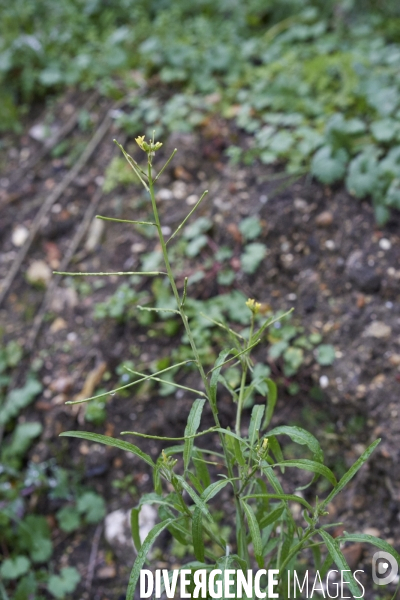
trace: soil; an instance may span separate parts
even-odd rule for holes
[[[233,287],[277,310],[294,308],[296,318],[308,331],[319,331],[336,350],[336,359],[331,367],[307,364],[297,378],[302,392],[291,397],[282,384],[273,424],[298,424],[321,439],[330,468],[337,471],[349,467],[375,438],[383,438],[375,453],[330,508],[330,519],[344,523],[346,530],[368,532],[383,537],[400,550],[400,443],[399,396],[400,388],[400,214],[395,212],[386,227],[377,228],[371,204],[351,198],[342,187],[324,187],[307,177],[293,182],[275,176],[283,171],[257,164],[239,168],[229,164],[222,151],[242,134],[217,118],[205,122],[195,134],[173,134],[156,160],[161,162],[175,146],[179,153],[160,178],[159,189],[171,189],[174,196],[161,195],[160,208],[163,225],[173,230],[192,205],[185,200],[207,188],[210,194],[198,213],[213,219],[209,245],[188,269],[190,273],[205,265],[218,247],[228,243],[236,253],[232,263],[237,273]],[[108,399],[106,423],[96,428],[84,421],[84,412],[63,404],[90,389],[90,377],[100,380],[105,369],[111,376],[110,385],[116,383],[115,367],[134,353],[144,365],[169,353],[178,340],[146,337],[146,329],[133,320],[123,325],[112,319],[94,320],[94,305],[108,298],[122,281],[113,275],[89,295],[78,279],[63,278],[52,292],[33,349],[29,348],[35,316],[40,312],[45,291],[27,282],[26,271],[34,261],[43,260],[52,269],[58,269],[92,199],[99,195],[97,213],[118,218],[147,220],[149,211],[139,187],[119,187],[109,194],[100,194],[105,169],[116,151],[111,139],[123,137],[113,124],[84,168],[46,214],[0,309],[5,342],[14,338],[28,350],[12,381],[20,386],[35,359],[43,360],[39,375],[45,389],[18,420],[40,420],[44,426],[42,437],[32,450],[29,458],[38,463],[55,457],[61,466],[83,471],[85,483],[106,497],[108,512],[135,505],[140,494],[152,490],[150,471],[141,461],[114,448],[92,445],[77,439],[57,437],[63,431],[80,429],[115,435],[126,428],[162,436],[182,436],[191,400],[180,393],[162,398],[155,388]],[[30,229],[39,209],[77,159],[94,132],[75,128],[67,138],[69,152],[57,158],[48,155],[30,170],[25,167],[44,147],[28,133],[33,124],[48,121],[59,127],[81,108],[87,97],[71,91],[57,103],[27,123],[22,136],[4,136],[0,184],[0,276],[5,278],[22,250],[11,241],[17,225]],[[94,527],[68,536],[57,529],[54,519],[55,565],[75,565],[82,574],[82,584],[74,597],[100,600],[123,598],[132,560],[119,556],[105,541],[102,529]],[[136,270],[140,253],[153,251],[155,241],[144,237],[127,224],[109,224],[98,233],[91,227],[93,243],[89,248],[87,232],[66,270],[86,272]],[[263,225],[262,241],[268,246],[267,256],[253,277],[240,272],[238,222],[248,215],[259,215]],[[215,264],[190,291],[202,299],[228,291],[217,283]],[[112,487],[112,482],[132,473],[137,492],[135,496]],[[89,113],[96,128],[112,105],[102,99]],[[222,395],[221,418],[225,427],[234,423],[234,407]],[[370,572],[371,548],[363,547],[356,557],[355,566]],[[156,441],[132,439],[144,450],[156,458],[162,447]],[[161,537],[162,563],[173,564],[177,559],[168,555],[170,543],[168,536]],[[40,513],[53,516],[60,505],[38,499]],[[142,159],[132,139],[125,142],[135,158]],[[303,483],[302,477],[292,474],[287,489]],[[186,385],[197,384],[192,372],[181,377]],[[324,385],[318,399],[310,395],[311,388]],[[258,360],[267,360],[265,349],[256,355]],[[205,415],[204,426],[212,425],[210,415]],[[150,289],[150,277],[141,289]],[[275,374],[283,380],[278,363]]]

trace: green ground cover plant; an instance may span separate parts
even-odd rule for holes
[[[139,372],[127,366],[127,371],[139,378],[108,392],[113,395],[146,381],[161,382],[182,390],[193,399],[185,429],[180,437],[161,437],[133,431],[124,431],[120,435],[159,440],[164,448],[156,461],[131,442],[94,433],[71,431],[60,435],[79,438],[116,447],[140,457],[153,471],[154,492],[143,495],[131,514],[132,535],[137,553],[129,581],[126,598],[132,600],[149,551],[161,532],[167,529],[180,544],[187,548],[193,548],[193,560],[183,567],[191,572],[191,589],[197,569],[221,569],[221,578],[225,570],[245,571],[256,566],[279,569],[279,597],[288,598],[290,591],[286,588],[287,572],[295,569],[300,553],[312,552],[313,566],[324,578],[333,562],[339,570],[348,570],[349,589],[353,596],[360,597],[360,589],[350,570],[340,545],[344,541],[368,542],[389,553],[399,562],[400,556],[387,542],[368,534],[346,533],[335,539],[328,530],[338,524],[326,523],[328,505],[344,488],[368,459],[380,441],[372,443],[338,481],[324,462],[324,456],[318,440],[310,433],[299,427],[285,425],[271,428],[270,424],[277,399],[277,385],[265,372],[259,371],[256,381],[251,376],[255,369],[251,356],[276,322],[282,322],[284,315],[259,320],[261,305],[254,298],[243,302],[243,314],[247,309],[247,328],[239,332],[222,321],[218,323],[225,335],[225,343],[211,369],[202,359],[201,341],[197,342],[187,311],[190,287],[186,278],[182,289],[178,289],[170,256],[171,242],[181,234],[185,225],[203,199],[205,193],[168,239],[163,236],[154,189],[158,177],[173,158],[175,150],[156,176],[153,167],[154,154],[163,144],[154,141],[154,136],[149,142],[142,135],[135,139],[148,159],[144,169],[120,146],[122,153],[147,192],[153,213],[152,221],[127,221],[131,224],[155,228],[162,251],[163,268],[124,275],[161,278],[169,283],[175,304],[166,306],[141,306],[142,310],[151,313],[169,313],[179,316],[185,329],[188,351],[186,360],[160,369],[154,373]],[[139,514],[144,503],[158,506],[160,520],[142,543],[139,533]],[[166,380],[167,373],[188,363],[194,364],[198,372],[199,384],[194,388]],[[219,414],[220,390],[226,389],[237,412],[233,430],[221,426]],[[311,475],[307,485],[288,494],[284,489],[285,474],[294,467]],[[258,382],[258,392],[265,398],[254,403],[248,428],[244,426],[244,405]],[[300,491],[323,480],[323,500],[317,496],[311,504],[305,500]],[[287,436],[301,448],[298,456],[286,458],[279,442],[282,436]],[[228,491],[228,499],[224,497],[224,513],[233,520],[228,528],[220,528],[221,516],[217,496]],[[201,422],[205,410],[211,410],[214,426],[201,430]],[[322,364],[331,360],[330,349],[320,345],[318,354]],[[229,382],[228,372],[233,366],[239,371],[239,381]],[[290,506],[295,502],[302,506],[301,517],[295,518]],[[207,436],[218,437],[218,450],[207,445]],[[90,402],[106,395],[102,393],[78,402]],[[101,275],[97,273],[62,273],[66,275]],[[264,587],[268,595],[268,585],[265,581]],[[254,598],[254,591],[247,597]]]
[[[400,50],[400,12],[396,2],[375,3],[358,0],[327,1],[309,0],[259,1],[242,2],[198,0],[189,4],[182,0],[169,3],[162,0],[119,0],[111,5],[93,0],[67,0],[59,5],[49,1],[18,0],[12,3],[3,2],[0,30],[0,69],[2,116],[0,128],[18,127],[20,114],[37,98],[72,85],[85,89],[99,87],[102,93],[121,97],[138,88],[140,77],[157,82],[134,93],[119,117],[119,124],[130,134],[138,135],[144,123],[163,135],[172,131],[190,131],[204,124],[210,115],[219,114],[234,121],[241,139],[233,142],[227,152],[232,160],[248,163],[255,160],[285,168],[294,175],[309,172],[327,186],[343,180],[349,192],[357,199],[372,198],[378,224],[385,224],[392,209],[400,209],[399,159],[400,153],[400,88],[398,73]]]
[[[80,474],[60,467],[54,459],[38,463],[27,458],[29,451],[44,430],[40,420],[17,421],[22,412],[31,404],[43,388],[36,376],[41,364],[34,365],[24,386],[16,388],[7,393],[6,389],[12,377],[14,370],[22,356],[22,348],[14,340],[4,345],[0,350],[0,541],[2,559],[0,566],[0,595],[1,599],[27,600],[33,597],[37,600],[43,599],[45,589],[55,598],[62,600],[75,590],[80,580],[80,574],[74,566],[58,570],[54,560],[54,550],[50,526],[45,516],[35,509],[34,505],[44,501],[49,504],[55,503],[64,505],[54,515],[60,531],[67,534],[102,520],[105,515],[105,504],[103,498],[83,485]]]

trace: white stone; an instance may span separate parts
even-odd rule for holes
[[[12,235],[11,239],[14,246],[18,247],[22,247],[27,239],[29,235],[29,231],[25,226],[21,225],[17,225],[12,234]]]
[[[41,260],[34,260],[27,269],[26,274],[27,278],[29,282],[35,285],[47,285],[52,277],[52,272],[50,268],[45,261]]]
[[[379,241],[379,246],[381,249],[386,251],[391,249],[392,245],[390,241],[386,238],[381,238]]]
[[[92,222],[89,228],[86,241],[85,242],[85,250],[89,252],[93,252],[99,244],[105,228],[105,225],[103,220],[95,218]]]
[[[326,389],[329,385],[329,379],[326,375],[322,375],[319,379],[319,384],[322,389]]]
[[[159,201],[167,201],[172,199],[173,198],[173,194],[172,191],[167,188],[161,188],[156,194],[156,199]]]
[[[131,532],[130,517],[130,511],[119,509],[107,515],[105,519],[105,538],[111,547],[123,554],[124,550],[129,553],[134,549]],[[142,544],[145,539],[156,523],[157,517],[157,511],[152,505],[144,504],[141,508],[139,515],[139,534]]]
[[[38,123],[30,128],[29,133],[30,137],[39,142],[43,142],[54,136],[58,132],[58,127],[53,125],[49,126],[43,123]]]
[[[391,327],[387,325],[381,321],[373,321],[364,331],[364,337],[373,337],[379,339],[389,338],[392,332]]]

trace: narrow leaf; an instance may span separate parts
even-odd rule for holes
[[[217,386],[220,372],[223,365],[227,357],[231,353],[235,350],[223,350],[219,355],[215,363],[210,382],[210,402],[213,407],[216,408]]]
[[[192,527],[192,535],[194,551],[195,556],[198,561],[204,562],[204,545],[203,536],[202,517],[202,513],[200,509],[196,507],[193,514]]]
[[[248,504],[242,500],[241,503],[245,512],[247,519],[254,550],[255,557],[260,568],[263,566],[262,547],[262,543],[260,531],[258,523],[255,515],[252,508]]]
[[[335,487],[324,501],[322,506],[326,506],[347,484],[354,476],[365,462],[366,462],[381,440],[379,439],[370,445],[348,471],[340,480]]]
[[[176,477],[179,482],[192,499],[198,508],[199,507],[202,512],[208,519],[213,520],[208,508],[206,504],[203,499],[199,497],[195,491],[191,487],[182,476],[176,474]]]
[[[340,549],[339,544],[330,534],[323,530],[318,530],[318,534],[321,536],[325,543],[329,553],[340,571],[347,571],[347,575],[349,588],[354,597],[360,597],[360,589],[357,584],[353,576],[349,566],[343,554]]]
[[[130,577],[127,592],[126,600],[134,600],[135,589],[140,575],[140,571],[145,563],[146,557],[152,545],[161,532],[174,522],[175,519],[169,518],[156,525],[149,533],[143,543],[133,566]]]
[[[323,454],[322,450],[318,441],[312,434],[301,428],[296,426],[281,426],[273,429],[266,434],[267,436],[284,434],[288,436],[296,443],[302,445],[306,445],[310,449],[313,454],[313,460],[319,462],[323,462]]]
[[[251,498],[260,498],[264,497],[272,499],[277,499],[287,501],[292,501],[297,502],[302,505],[305,506],[310,513],[313,513],[313,509],[307,501],[301,497],[291,494],[286,494],[282,493],[280,494],[250,494],[242,497],[242,499]],[[263,523],[264,528],[268,523],[264,524],[264,517],[260,523]]]
[[[343,536],[336,538],[338,542],[346,542],[348,541],[364,543],[368,543],[372,544],[381,550],[390,554],[395,558],[400,566],[400,554],[386,541],[372,535],[366,534],[356,534],[344,532]]]
[[[223,479],[218,481],[217,481],[208,486],[204,491],[201,496],[202,502],[203,500],[206,504],[210,500],[226,486],[231,480],[229,479]]]
[[[132,508],[130,518],[132,537],[135,547],[138,554],[141,548],[141,543],[139,531],[139,518],[140,508]]]
[[[206,488],[211,484],[211,480],[206,462],[203,459],[201,451],[195,450],[192,454],[192,458],[195,468],[197,476],[201,481],[204,487]]]
[[[233,439],[233,445],[235,457],[238,464],[243,467],[245,466],[246,462],[244,455],[245,447],[238,439],[234,438]]]
[[[322,464],[318,462],[313,461],[306,459],[295,459],[293,460],[286,460],[273,466],[294,467],[311,472],[319,474],[323,476],[334,486],[338,483],[333,473],[329,468]]]
[[[262,420],[264,413],[265,409],[264,405],[259,405],[257,404],[253,406],[249,428],[249,438],[250,446],[253,446],[258,438]]]
[[[268,526],[275,523],[281,516],[284,510],[285,510],[285,506],[282,504],[272,511],[270,514],[266,515],[260,519],[259,524],[260,530],[262,530]]]
[[[205,402],[205,399],[196,399],[192,406],[189,414],[187,423],[184,434],[185,435],[184,450],[183,456],[184,460],[184,470],[187,471],[191,459],[194,442],[193,437],[185,437],[188,436],[192,436],[196,434],[199,427],[202,413]]]
[[[75,437],[107,445],[116,447],[122,450],[135,454],[142,459],[154,469],[155,464],[149,455],[140,450],[138,447],[130,443],[107,436],[88,432],[71,431],[61,433],[60,436],[65,437]]]
[[[264,423],[262,428],[266,428],[269,424],[273,415],[277,399],[277,387],[274,381],[269,378],[264,378],[263,380],[268,388],[268,392],[266,404],[266,411]]]

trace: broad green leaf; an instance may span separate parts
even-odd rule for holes
[[[279,435],[283,434],[289,436],[291,440],[298,444],[307,446],[313,454],[313,459],[318,462],[323,462],[323,452],[317,439],[312,434],[301,428],[296,426],[279,426],[266,433],[266,437]]]
[[[258,242],[254,242],[245,246],[244,251],[241,256],[241,265],[243,272],[250,275],[255,273],[259,266],[261,262],[265,257],[267,253],[266,245]]]
[[[130,443],[107,436],[88,432],[72,431],[60,433],[60,436],[71,437],[75,437],[119,448],[120,449],[134,454],[138,456],[153,468],[156,466],[150,456],[143,452],[136,446]]]
[[[374,214],[376,222],[378,226],[382,226],[386,224],[388,221],[390,217],[390,212],[389,208],[388,208],[382,204],[375,204],[374,207]],[[381,201],[384,202],[383,198]]]
[[[9,579],[10,580],[18,579],[19,578],[27,573],[30,567],[30,562],[28,558],[24,556],[18,556],[14,558],[5,559],[2,563],[0,567],[0,573],[1,577],[5,580]]]
[[[315,351],[316,359],[319,364],[323,366],[327,366],[332,365],[335,359],[335,348],[330,344],[322,344],[317,347]]]
[[[106,513],[105,501],[100,495],[94,492],[84,492],[84,494],[78,498],[77,505],[77,510],[84,516],[84,520],[88,523],[92,524],[97,523],[103,519]]]
[[[352,195],[356,196],[358,198],[363,198],[372,193],[378,182],[379,174],[379,169],[377,160],[375,154],[364,152],[355,157],[350,164],[347,178],[346,179],[346,185]]]
[[[288,342],[284,340],[281,340],[272,344],[270,347],[268,351],[268,357],[273,360],[275,360],[280,357],[283,353],[288,347],[289,346]]]
[[[290,346],[283,352],[284,364],[284,373],[286,377],[290,377],[296,373],[303,363],[304,357],[304,353],[302,348],[298,348]]]
[[[370,127],[373,137],[379,142],[388,142],[392,140],[397,134],[399,129],[398,124],[394,119],[386,118],[388,119],[384,119],[372,122]]]
[[[346,151],[342,148],[334,152],[330,146],[324,146],[317,151],[312,160],[311,167],[311,173],[321,181],[326,184],[331,184],[343,178],[345,174],[348,155]]]
[[[29,554],[32,561],[36,563],[46,562],[51,557],[53,549],[51,538],[50,528],[46,518],[42,515],[28,514],[24,519],[19,522],[17,531],[19,548],[26,550]]]
[[[385,200],[385,204],[390,207],[400,210],[400,179],[396,177],[391,183],[386,193]],[[400,176],[400,170],[399,173]]]
[[[211,229],[213,224],[212,220],[207,217],[199,217],[191,224],[184,229],[183,233],[183,237],[190,240],[199,236],[205,233]]]
[[[139,581],[140,571],[144,564],[149,551],[154,542],[161,532],[174,522],[175,518],[168,518],[156,525],[149,533],[143,543],[136,559],[130,575],[127,592],[126,600],[134,600],[134,596],[138,579]]]
[[[19,581],[17,587],[13,596],[13,600],[30,600],[31,598],[35,599],[38,598],[37,590],[38,584],[34,572],[30,571],[28,574]],[[3,600],[8,600],[7,599],[3,594]]]
[[[318,533],[322,538],[326,545],[327,549],[333,560],[337,566],[340,571],[347,571],[346,574],[348,581],[349,588],[354,597],[360,597],[360,589],[357,584],[355,580],[348,564],[343,554],[340,549],[338,541],[331,537],[326,531],[322,530],[318,530]]]
[[[193,258],[197,256],[200,252],[208,243],[208,237],[203,234],[194,238],[187,244],[185,252],[188,257]]]
[[[7,462],[24,457],[24,456],[30,447],[34,439],[41,434],[43,428],[40,422],[27,422],[18,424],[15,429],[12,438],[11,443],[5,446],[1,454],[2,461]]]
[[[400,146],[398,145],[390,150],[385,158],[381,160],[379,166],[380,170],[383,174],[392,176],[393,177],[398,177],[400,170]]]
[[[4,403],[0,410],[0,425],[6,425],[10,420],[18,415],[22,409],[28,406],[41,391],[43,385],[35,379],[29,379],[24,386],[25,387],[14,389],[8,394]]]
[[[326,506],[341,491],[354,476],[362,466],[366,462],[381,440],[379,439],[372,443],[352,466],[339,481],[335,486],[328,496],[324,501],[322,506]]]
[[[202,513],[200,509],[196,507],[193,513],[192,528],[192,536],[193,542],[194,552],[196,559],[200,562],[204,562],[204,545],[203,536],[202,517]]]
[[[81,522],[79,513],[75,506],[65,506],[56,513],[57,519],[61,530],[67,533],[71,533],[79,528]]]
[[[260,568],[263,566],[262,545],[260,530],[256,517],[252,508],[246,502],[242,500],[241,504],[245,512],[253,545],[255,558]]]
[[[196,399],[193,404],[190,411],[187,423],[184,434],[186,436],[192,436],[197,433],[198,428],[200,424],[201,416],[206,399]],[[183,455],[184,461],[184,468],[185,472],[188,469],[191,458],[194,443],[194,439],[192,437],[189,439],[185,439],[184,446],[184,451]]]
[[[253,446],[258,439],[261,426],[261,424],[265,409],[264,405],[257,405],[257,404],[253,406],[249,428],[249,434],[248,434],[250,446]]]
[[[76,568],[72,567],[66,567],[61,569],[59,576],[55,575],[51,575],[48,581],[48,591],[56,598],[62,600],[68,595],[74,592],[81,578],[79,573]]]
[[[239,224],[239,229],[243,236],[247,240],[252,240],[258,237],[262,230],[261,224],[260,220],[258,216],[251,216],[242,220]]]

